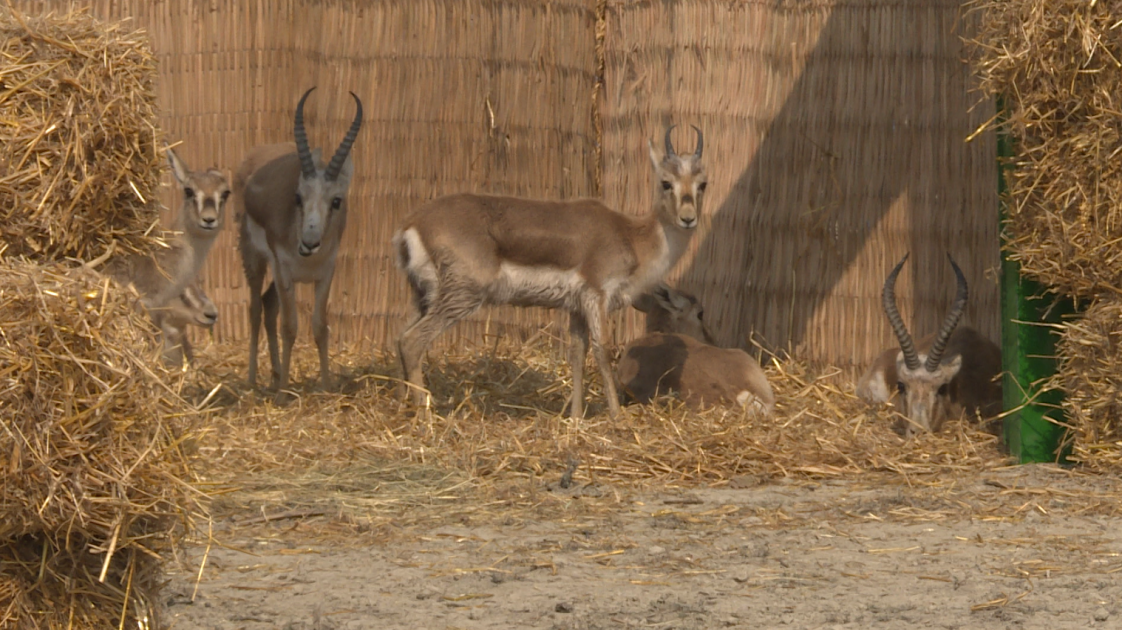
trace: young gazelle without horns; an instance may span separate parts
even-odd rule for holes
[[[159,250],[149,257],[133,254],[111,259],[106,268],[106,273],[122,284],[132,285],[140,295],[141,301],[159,327],[161,316],[197,277],[215,240],[223,227],[226,203],[231,191],[226,175],[219,170],[191,171],[170,147],[167,154],[173,175],[184,193],[175,225],[182,232],[171,241],[168,248]],[[165,336],[165,344],[174,343]]]
[[[644,295],[634,303],[635,308],[646,313],[646,335],[629,343],[624,350],[617,369],[622,389],[639,403],[646,403],[659,395],[675,391],[688,406],[695,407],[717,404],[741,404],[768,414],[774,409],[775,396],[760,365],[747,353],[740,349],[715,347],[712,336],[703,320],[703,308],[694,296],[661,283],[648,295]]]
[[[603,345],[607,313],[625,306],[660,280],[680,258],[697,226],[706,184],[706,171],[701,161],[704,138],[698,128],[695,153],[683,156],[676,154],[670,139],[671,127],[665,134],[665,155],[660,158],[650,142],[649,153],[658,184],[653,211],[637,218],[611,210],[598,200],[546,201],[462,193],[435,199],[417,209],[392,238],[398,266],[405,272],[412,290],[416,313],[397,343],[404,375],[418,405],[427,408],[429,402],[421,365],[426,348],[441,331],[487,304],[506,304],[564,309],[570,313],[572,392],[569,408],[572,418],[583,417],[583,369],[589,341],[602,378],[611,415],[617,417],[620,409],[613,377]]]
[[[906,260],[907,256],[890,272],[883,289],[883,306],[900,346],[886,350],[860,379],[857,388],[857,395],[871,402],[887,402],[895,392],[899,392],[903,409],[902,432],[909,437],[921,431],[938,431],[946,418],[957,415],[963,410],[972,417],[990,418],[1000,413],[1002,404],[1002,388],[998,376],[1001,372],[1001,351],[997,346],[972,328],[956,326],[963,313],[968,296],[968,287],[963,273],[954,261],[950,260],[957,282],[956,298],[939,332],[925,337],[914,343],[896,306],[894,289],[897,276]]]
[[[326,167],[322,163],[320,151],[309,149],[302,109],[312,87],[300,99],[295,112],[294,131],[295,142],[257,147],[244,159],[235,179],[235,196],[239,214],[239,248],[250,294],[249,383],[256,385],[258,341],[263,313],[272,370],[272,385],[279,391],[288,385],[291,351],[297,332],[295,283],[315,282],[315,297],[312,327],[319,355],[321,381],[324,389],[331,387],[328,351],[327,303],[347,214],[346,197],[354,170],[350,152],[362,122],[362,102],[352,93],[357,109],[352,124]],[[262,296],[261,289],[266,273],[271,268],[274,279]],[[277,331],[278,309],[280,314],[283,348],[278,348]]]
[[[164,337],[164,359],[176,367],[193,361],[193,351],[185,330],[190,325],[208,329],[213,327],[218,317],[217,308],[202,289],[198,282],[187,285],[182,293],[162,310],[153,313],[154,318]]]

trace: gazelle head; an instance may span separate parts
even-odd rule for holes
[[[697,143],[694,153],[686,156],[677,155],[671,141],[671,134],[675,125],[667,129],[665,137],[665,154],[660,158],[653,143],[648,139],[650,159],[656,175],[656,210],[661,222],[685,230],[692,230],[698,226],[703,196],[707,185],[707,172],[702,162],[703,134],[697,127],[691,125],[697,134]]]
[[[648,294],[644,294],[634,302],[633,306],[646,314],[646,333],[658,332],[682,334],[711,345],[715,344],[713,337],[703,320],[703,309],[697,298],[683,291],[673,289],[661,281]]]
[[[951,336],[963,313],[968,297],[968,287],[964,275],[952,258],[948,258],[956,276],[957,288],[955,300],[940,329],[926,352],[918,352],[897,308],[894,290],[897,276],[908,257],[906,254],[887,277],[882,294],[884,309],[900,345],[900,351],[897,357],[897,385],[903,404],[907,422],[904,428],[905,436],[910,437],[920,431],[937,431],[952,409],[950,386],[962,367],[962,356],[957,354],[944,361],[943,355]]]
[[[345,136],[326,167],[321,167],[320,153],[310,150],[304,123],[303,109],[306,100],[315,87],[304,93],[298,104],[295,115],[294,135],[301,167],[301,173],[297,189],[295,204],[300,220],[298,251],[301,256],[310,256],[318,251],[326,233],[341,234],[346,220],[346,195],[353,173],[353,161],[349,155],[361,126],[363,110],[361,100],[352,92],[357,108],[355,117]]]
[[[178,301],[173,302],[173,307],[183,319],[199,327],[212,328],[218,319],[218,312],[216,306],[201,288],[196,283],[186,286]]]
[[[184,194],[178,221],[181,228],[190,236],[214,237],[222,228],[225,214],[225,205],[231,190],[226,174],[216,169],[196,172],[191,171],[178,155],[169,147],[166,152],[173,174]]]

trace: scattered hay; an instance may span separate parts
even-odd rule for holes
[[[195,507],[195,493],[183,480],[190,474],[168,422],[193,411],[169,385],[179,378],[158,366],[151,324],[134,305],[132,297],[88,269],[46,266],[0,258],[0,515],[0,626],[11,628],[74,628],[145,627],[154,623],[153,601],[161,582],[160,560],[181,532],[189,511]]]
[[[555,349],[543,340],[530,347],[506,344],[462,356],[435,357],[427,376],[438,405],[430,418],[400,408],[396,393],[395,364],[390,356],[370,367],[367,353],[349,353],[336,358],[356,364],[343,375],[343,393],[299,392],[293,404],[277,408],[245,388],[242,349],[213,348],[203,354],[198,375],[221,378],[220,393],[210,396],[213,414],[198,431],[200,460],[209,479],[228,481],[256,474],[279,475],[366,460],[395,461],[462,469],[473,479],[490,480],[507,476],[558,479],[570,470],[575,483],[642,483],[723,485],[745,477],[840,478],[880,471],[906,477],[996,468],[1007,463],[996,438],[966,422],[951,422],[943,432],[906,441],[890,429],[895,419],[891,406],[873,407],[855,397],[840,370],[816,371],[795,361],[774,361],[766,367],[778,398],[776,414],[768,418],[736,408],[715,408],[695,413],[672,399],[656,406],[628,406],[619,420],[608,419],[595,377],[588,393],[592,416],[575,422],[561,415],[569,390]],[[315,375],[314,356],[298,351],[294,371]],[[196,387],[200,396],[213,393],[216,383],[207,379]]]
[[[1079,318],[1064,324],[1058,351],[1063,358],[1061,368],[1048,386],[1061,388],[1067,392],[1064,407],[1071,429],[1073,444],[1073,459],[1097,471],[1122,471],[1122,400],[1118,397],[1122,389],[1122,296],[1099,299]]]
[[[125,23],[104,23],[81,11],[62,16],[24,17],[0,5],[0,252],[42,260],[58,260],[67,257],[89,260],[101,254],[113,239],[126,251],[148,252],[153,242],[144,235],[159,223],[157,196],[161,159],[157,152],[156,63],[145,34],[129,28]]]
[[[1090,2],[1082,0],[974,0],[971,9],[980,13],[980,27],[972,44],[974,65],[985,95],[1003,98],[1008,114],[1007,128],[1016,141],[1015,158],[1008,177],[1008,250],[1024,272],[1063,293],[1081,298],[1122,291],[1122,136],[1119,120],[1122,114],[1122,30],[1118,24],[1122,3],[1117,0]]]

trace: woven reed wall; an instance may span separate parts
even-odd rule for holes
[[[417,203],[441,194],[468,190],[560,198],[601,194],[609,204],[631,214],[647,211],[653,191],[645,139],[660,139],[666,123],[697,124],[706,134],[705,157],[711,173],[706,222],[673,278],[699,293],[723,343],[743,345],[754,331],[774,347],[791,347],[807,357],[839,363],[862,362],[893,341],[877,299],[883,277],[905,250],[913,254],[898,291],[904,316],[921,334],[936,326],[951,298],[953,278],[943,256],[950,251],[966,272],[973,292],[965,320],[998,339],[997,291],[992,269],[998,261],[993,137],[966,138],[993,110],[987,103],[971,113],[967,70],[960,60],[958,4],[947,0],[806,2],[689,0],[635,3],[617,0],[519,1],[387,0],[364,3],[308,0],[210,1],[91,0],[93,13],[106,17],[132,16],[150,32],[161,64],[160,94],[168,138],[185,142],[179,152],[193,167],[216,166],[234,170],[249,147],[290,139],[296,98],[308,85],[319,85],[307,107],[311,143],[332,152],[354,113],[347,89],[362,97],[367,114],[354,154],[357,165],[348,227],[330,304],[335,341],[370,340],[374,347],[389,347],[408,313],[406,285],[393,267],[388,244],[394,227]],[[220,340],[244,341],[246,295],[231,221],[208,262],[206,285],[221,310]],[[522,334],[555,317],[535,310],[492,309],[447,335],[452,341],[509,323]],[[301,289],[301,343],[307,343],[311,290]],[[622,315],[617,341],[634,335],[637,317]],[[694,139],[688,127],[674,131],[679,150],[692,150]],[[44,4],[22,0],[15,4],[29,11]],[[913,292],[911,276],[917,269],[922,290]],[[603,89],[595,87],[603,63]]]
[[[651,198],[650,166],[640,150],[646,137],[658,136],[666,123],[695,124],[705,131],[705,160],[710,170],[707,219],[694,243],[696,255],[685,260],[676,273],[681,285],[698,293],[722,343],[746,346],[750,335],[760,334],[769,346],[840,364],[863,363],[895,341],[880,306],[880,288],[889,270],[908,250],[912,254],[897,291],[903,316],[918,336],[936,329],[953,297],[954,277],[945,257],[950,252],[963,269],[973,292],[964,320],[999,341],[998,291],[993,270],[999,264],[995,155],[992,135],[963,142],[993,112],[988,102],[970,111],[977,98],[968,93],[969,72],[961,60],[959,3],[945,0],[868,2],[860,0],[790,2],[767,0],[733,3],[715,0],[641,3],[608,2],[604,102],[604,194],[609,203],[637,209]],[[693,131],[676,128],[674,140],[680,151],[693,150]]]

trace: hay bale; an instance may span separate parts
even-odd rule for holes
[[[1064,404],[1073,442],[1073,458],[1097,470],[1122,470],[1122,402],[1117,394],[1122,388],[1122,295],[1097,300],[1080,318],[1064,325],[1058,349],[1062,357],[1061,368],[1048,386],[1062,388],[1067,394]]]
[[[1008,112],[1007,128],[1016,141],[1016,154],[1008,182],[1010,252],[1027,274],[1067,294],[1087,298],[1122,286],[1122,131],[1119,126],[1122,89],[1122,29],[1116,27],[1122,4],[1118,0],[1091,2],[1080,0],[979,0],[972,5],[981,15],[978,37],[973,43],[973,61],[984,93],[1003,98]]]
[[[129,28],[126,23],[104,23],[81,11],[63,16],[25,17],[7,8],[0,8],[0,135],[0,252],[42,260],[58,260],[67,256],[89,260],[102,253],[112,238],[125,250],[147,252],[152,243],[145,236],[159,221],[157,197],[161,159],[157,152],[156,63],[145,34]]]
[[[0,626],[7,628],[80,628],[137,627],[139,620],[152,617],[151,603],[159,585],[161,555],[176,541],[195,499],[184,479],[189,472],[167,419],[188,415],[192,409],[170,387],[178,377],[161,369],[152,339],[155,332],[130,295],[88,269],[46,266],[0,258],[0,515]]]

